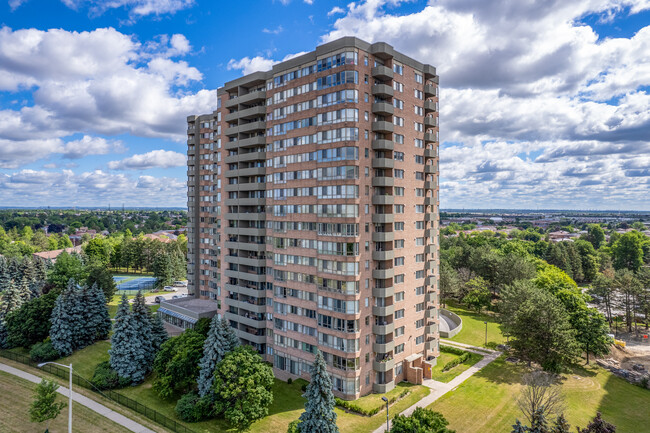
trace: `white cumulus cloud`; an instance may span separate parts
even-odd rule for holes
[[[142,154],[136,154],[119,161],[112,161],[108,163],[108,168],[115,170],[138,170],[156,168],[166,168],[177,167],[186,165],[186,156],[178,152],[163,150],[155,150]]]

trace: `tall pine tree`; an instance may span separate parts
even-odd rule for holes
[[[140,335],[136,327],[136,323],[131,313],[127,296],[123,295],[115,317],[114,330],[111,339],[111,348],[109,352],[110,359],[109,360],[111,367],[120,377],[131,380],[134,385],[143,381],[147,370],[147,355],[140,345]]]
[[[138,291],[133,303],[132,309],[132,313],[135,324],[139,334],[140,345],[145,354],[148,370],[153,363],[155,356],[155,351],[152,344],[151,337],[151,325],[149,309],[146,305],[144,297],[141,291]]]
[[[334,411],[335,401],[332,391],[332,382],[330,377],[326,370],[326,364],[322,353],[318,350],[314,363],[311,368],[311,381],[307,387],[304,397],[306,397],[305,410],[301,415],[299,419],[298,429],[302,433],[309,433],[313,432],[326,433],[338,433],[339,430],[336,424],[337,415]]]
[[[169,338],[168,334],[164,327],[162,320],[159,314],[153,313],[149,309],[149,318],[151,326],[151,343],[156,354],[160,349],[161,345]]]
[[[69,356],[75,348],[73,343],[76,331],[74,318],[70,315],[70,298],[74,289],[74,281],[70,280],[67,288],[58,296],[50,319],[52,324],[50,331],[50,336],[53,348],[62,356]]]
[[[214,373],[216,366],[225,356],[225,355],[233,350],[240,344],[239,339],[232,328],[225,319],[219,319],[216,315],[212,318],[210,329],[203,348],[203,356],[200,363],[200,372],[198,381],[199,395],[202,397],[212,393],[212,388]]]
[[[87,301],[88,300],[87,308],[91,313],[92,315],[89,319],[93,333],[92,335],[93,341],[103,340],[107,338],[111,328],[112,324],[106,303],[106,299],[103,291],[97,284],[93,284],[88,291]]]

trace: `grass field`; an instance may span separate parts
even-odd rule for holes
[[[470,359],[445,372],[441,372],[445,364],[455,359],[460,357],[460,355],[449,353],[441,352],[436,365],[432,369],[432,379],[438,381],[447,383],[475,364],[483,358],[481,355],[470,353]]]
[[[447,394],[428,407],[441,412],[450,423],[449,428],[455,429],[457,433],[502,433],[509,432],[516,418],[522,418],[516,403],[516,399],[522,387],[521,383],[522,375],[527,371],[525,366],[508,364],[501,358],[489,365],[466,381],[455,390]],[[647,416],[650,405],[650,391],[634,386],[604,370],[595,366],[585,367],[576,367],[572,373],[563,375],[564,379],[562,386],[567,405],[566,416],[574,431],[576,425],[583,427],[599,410],[605,419],[617,426],[617,433],[631,433],[647,431]]]
[[[489,313],[482,313],[480,314],[453,303],[450,303],[444,308],[457,314],[461,317],[463,322],[462,329],[458,334],[449,340],[456,341],[476,346],[485,346],[485,330],[486,326],[483,322],[487,321],[487,336],[488,346],[505,343],[506,339],[501,333],[500,324],[497,322],[496,315]]]
[[[11,404],[0,404],[0,430],[4,433],[32,433],[43,432],[45,428],[45,423],[40,424],[30,423],[28,413],[36,385],[30,382],[0,371],[0,389],[5,397],[4,403]],[[130,431],[79,404],[74,403],[73,408],[73,431],[81,433],[95,433],[106,432],[125,433]],[[67,432],[68,408],[66,407],[56,419],[50,422],[49,429],[51,433]],[[68,402],[66,397],[58,395],[57,401]]]

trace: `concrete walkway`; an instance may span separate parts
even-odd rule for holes
[[[432,389],[431,393],[413,405],[401,412],[400,414],[408,416],[412,414],[417,407],[425,408],[450,391],[454,390],[466,380],[499,357],[502,352],[490,351],[492,353],[479,352],[479,350],[490,350],[463,344],[463,348],[469,351],[480,354],[484,356],[481,360],[456,377],[448,383],[441,382],[429,379],[423,380],[423,385]],[[382,433],[386,432],[386,426],[382,425],[383,426],[377,429],[372,433]]]
[[[155,433],[155,432],[136,422],[83,395],[73,391],[72,394],[73,401],[88,408],[135,433]],[[40,383],[42,379],[41,377],[31,374],[4,364],[0,363],[0,371],[14,375],[34,383]],[[56,391],[68,398],[69,396],[69,389],[61,386]],[[74,424],[74,413],[73,415],[73,426]]]

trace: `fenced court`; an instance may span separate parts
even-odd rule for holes
[[[113,276],[113,278],[116,284],[118,290],[120,294],[135,295],[139,291],[146,292],[151,291],[155,288],[156,278],[152,277]]]

